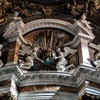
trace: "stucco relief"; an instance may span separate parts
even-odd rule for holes
[[[68,35],[61,31],[57,30],[49,29],[45,29],[47,30],[42,30],[39,32],[40,31],[35,32],[33,31],[32,35],[27,36],[26,34],[26,38],[25,40],[25,37],[21,36],[20,35],[20,40],[22,43],[21,47],[20,45],[19,54],[19,65],[20,65],[22,69],[29,71],[44,70],[51,70],[55,71],[64,72],[64,71],[69,72],[71,71],[76,68],[74,64],[69,64],[69,56],[74,55],[77,53],[77,49],[72,48],[68,47],[63,47],[63,43],[68,42],[66,41],[70,41],[71,37],[67,37],[71,35]],[[30,36],[30,40],[28,39],[27,38],[29,38]],[[63,33],[60,33],[61,32]],[[68,39],[70,40],[67,40]]]

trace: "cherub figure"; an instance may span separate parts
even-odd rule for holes
[[[17,16],[20,14],[18,12],[14,12],[13,19],[11,20],[14,20],[10,22],[7,26],[4,31],[5,32],[12,28],[12,25],[13,27],[16,22],[17,24],[17,22],[22,20],[22,18]]]
[[[18,16],[20,14],[17,12],[18,11],[14,12],[13,18],[14,22],[17,22],[22,20],[22,18]]]

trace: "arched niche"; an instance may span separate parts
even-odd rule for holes
[[[22,31],[22,35],[25,36],[29,34],[33,31],[35,30],[46,29],[51,29],[49,28],[54,29],[61,30],[65,32],[65,34],[70,36],[74,38],[72,39],[66,43],[62,45],[65,46],[70,46],[76,48],[78,46],[80,39],[79,41],[79,36],[76,30],[75,29],[74,25],[68,22],[57,19],[39,19],[34,21],[29,22],[24,25],[24,30]]]
[[[30,41],[31,39],[31,42],[35,42],[33,40],[38,40],[39,40],[41,36],[42,36],[42,41],[44,41],[43,44],[44,47],[42,47],[46,49],[48,48],[53,49],[49,46],[53,44],[53,42],[52,38],[54,34],[55,40],[60,36],[59,35],[64,35],[62,36],[66,37],[67,35],[67,37],[65,41],[68,43],[63,42],[65,43],[63,43],[61,40],[61,46],[56,46],[61,48],[67,46],[69,47],[76,48],[81,51],[80,52],[79,56],[81,56],[81,59],[80,64],[84,64],[84,62],[85,60],[87,65],[87,59],[89,56],[88,49],[86,49],[86,50],[88,54],[87,58],[85,57],[84,59],[84,46],[86,46],[88,48],[87,46],[88,42],[94,38],[93,34],[84,27],[84,25],[78,21],[77,21],[73,24],[72,24],[68,22],[56,19],[40,19],[36,20],[29,22],[25,24],[21,21],[18,22],[13,25],[12,28],[7,30],[7,32],[5,32],[3,36],[11,42],[15,40],[15,38],[18,42],[19,38],[16,38],[20,35]],[[58,30],[62,32],[60,33],[58,32],[57,34],[60,34],[56,36],[54,32],[54,30]],[[47,35],[50,35],[48,36],[49,40],[49,44],[47,47],[48,42]],[[84,43],[84,38],[86,43],[85,45]],[[41,40],[40,42],[39,42],[35,44],[41,43]],[[43,36],[40,34],[42,34],[41,31],[42,33],[43,31]],[[69,39],[68,41],[67,39],[68,37]],[[35,39],[35,35],[36,37],[36,39]],[[34,38],[32,38],[33,36]]]
[[[79,38],[77,34],[75,33],[77,32],[73,32],[72,26],[73,25],[67,22],[55,19],[42,19],[40,20],[36,20],[25,24],[23,32],[21,33],[26,41],[34,47],[35,46],[39,46],[40,50],[40,53],[38,53],[38,57],[44,61],[45,63],[46,64],[42,64],[36,61],[35,62],[37,63],[34,63],[36,67],[37,68],[39,68],[36,66],[40,66],[43,70],[47,69],[46,70],[52,69],[50,70],[56,70],[55,68],[56,64],[56,60],[54,63],[51,63],[52,61],[49,63],[52,65],[48,65],[46,60],[47,60],[49,55],[49,57],[52,56],[48,53],[52,52],[48,50],[56,51],[57,48],[60,48],[62,52],[65,46],[69,46],[73,48],[74,49],[76,49],[78,46],[79,42]],[[77,59],[77,63],[76,60],[69,60],[70,62],[70,64],[74,62],[75,66],[78,66],[78,57]],[[70,59],[72,58],[67,58]],[[37,70],[39,69],[35,69]],[[68,55],[69,57],[69,54]]]

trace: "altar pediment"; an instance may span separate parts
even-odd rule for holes
[[[23,21],[19,21],[15,23],[12,21],[12,22],[8,24],[8,25],[5,29],[5,33],[3,34],[4,38],[7,38],[18,35],[18,33],[23,31],[24,27],[24,25]]]
[[[90,29],[84,24],[80,21],[76,20],[75,19],[75,23],[73,25],[75,29],[75,30],[79,36],[85,38],[89,40],[93,40],[95,37],[92,31],[92,27],[90,25],[91,29]]]

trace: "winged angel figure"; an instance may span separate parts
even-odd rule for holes
[[[75,66],[73,64],[69,65],[68,64],[68,60],[64,57],[66,57],[70,54],[74,54],[78,51],[75,49],[75,50],[68,47],[64,47],[64,49],[63,47],[64,51],[63,53],[59,47],[56,51],[58,54],[59,55],[55,58],[59,60],[58,61],[56,65],[57,72],[58,71],[62,72],[68,70],[68,68],[73,67]]]
[[[39,49],[39,48],[40,47],[36,46],[33,47],[31,43],[25,40],[22,35],[19,35],[20,39],[22,43],[21,48],[19,51],[19,62],[20,66],[24,69],[29,70],[33,67],[34,69],[33,65],[34,67],[34,59],[35,59],[43,63],[44,63],[44,61],[40,59],[37,55],[37,53]],[[33,69],[32,68],[32,70],[33,70]]]

